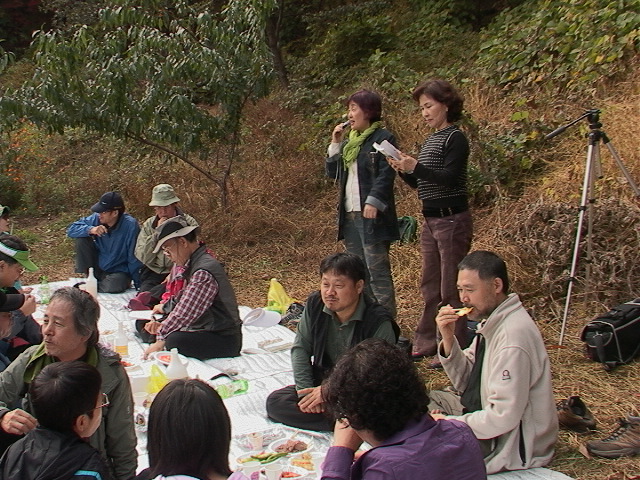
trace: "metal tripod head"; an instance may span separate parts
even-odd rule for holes
[[[574,125],[583,119],[587,118],[589,123],[590,130],[596,130],[601,129],[602,125],[599,120],[600,109],[590,109],[585,111],[582,115],[569,123],[558,128],[545,136],[546,140],[550,139],[562,133],[570,127]]]

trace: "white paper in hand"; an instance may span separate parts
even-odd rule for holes
[[[385,139],[380,145],[374,141],[373,146],[376,150],[380,152],[386,157],[391,157],[397,160],[401,160],[399,151],[389,142]]]

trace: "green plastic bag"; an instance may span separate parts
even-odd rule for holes
[[[398,218],[398,223],[400,235],[399,243],[403,244],[414,243],[417,239],[417,221],[415,217],[411,216],[403,216]]]

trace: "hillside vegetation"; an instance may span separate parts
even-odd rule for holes
[[[0,203],[15,208],[17,230],[33,248],[35,260],[50,279],[65,278],[73,274],[72,246],[63,230],[106,190],[121,190],[131,213],[141,220],[152,214],[148,203],[153,185],[171,182],[180,196],[183,209],[200,220],[204,238],[227,266],[241,303],[257,307],[265,303],[269,277],[278,277],[290,295],[303,300],[317,285],[316,267],[323,256],[342,247],[336,240],[335,216],[336,186],[324,176],[324,157],[332,128],[345,115],[344,98],[360,87],[374,88],[384,97],[384,123],[398,137],[401,150],[414,153],[428,133],[409,93],[420,80],[437,75],[458,84],[465,97],[465,116],[461,124],[473,144],[470,172],[475,227],[474,248],[495,250],[508,261],[513,286],[538,322],[550,349],[557,399],[578,393],[593,410],[601,429],[594,439],[613,429],[616,417],[640,413],[640,374],[637,362],[608,373],[582,357],[578,335],[585,321],[615,304],[637,297],[640,272],[640,203],[606,146],[601,146],[601,173],[593,184],[592,260],[586,262],[586,222],[564,348],[557,347],[576,230],[586,160],[588,124],[584,119],[547,142],[544,135],[596,108],[603,128],[635,181],[640,183],[640,152],[637,126],[640,122],[639,52],[640,1],[554,0],[517,1],[409,0],[348,2],[332,1],[277,2],[278,46],[285,66],[267,78],[269,88],[249,94],[234,130],[224,137],[205,138],[206,154],[198,151],[191,157],[210,174],[209,179],[176,156],[143,143],[109,135],[94,125],[76,125],[55,134],[51,103],[35,101],[24,110],[19,109],[20,86],[38,72],[36,50],[27,51],[0,76],[6,102],[0,104],[6,134],[0,138]],[[552,468],[583,480],[624,480],[640,475],[636,459],[585,459],[577,450],[586,438],[563,432]],[[420,263],[418,245],[393,245],[392,258],[401,327],[409,336],[417,322],[421,303],[418,290]],[[397,181],[398,214],[420,216],[420,206],[414,191]],[[435,388],[446,384],[443,374],[424,371],[426,381]],[[224,179],[225,199],[221,198],[221,186],[210,178]],[[35,273],[25,283],[39,281]]]

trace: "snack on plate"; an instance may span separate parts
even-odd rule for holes
[[[244,457],[238,458],[238,463],[244,463],[252,461],[257,461],[263,464],[270,463],[288,454],[286,452],[282,452],[276,453],[263,451],[262,452]]]
[[[296,458],[292,459],[290,463],[293,466],[299,467],[309,471],[315,471],[315,465],[311,453],[305,452],[300,455]]]
[[[297,478],[303,476],[300,474],[292,471],[288,471],[286,470],[281,473],[280,478]]]
[[[461,317],[462,316],[466,315],[472,311],[473,309],[473,307],[463,307],[456,310],[456,314]]]
[[[275,448],[275,451],[281,453],[292,453],[301,452],[307,449],[308,447],[307,443],[299,440],[290,439]]]

